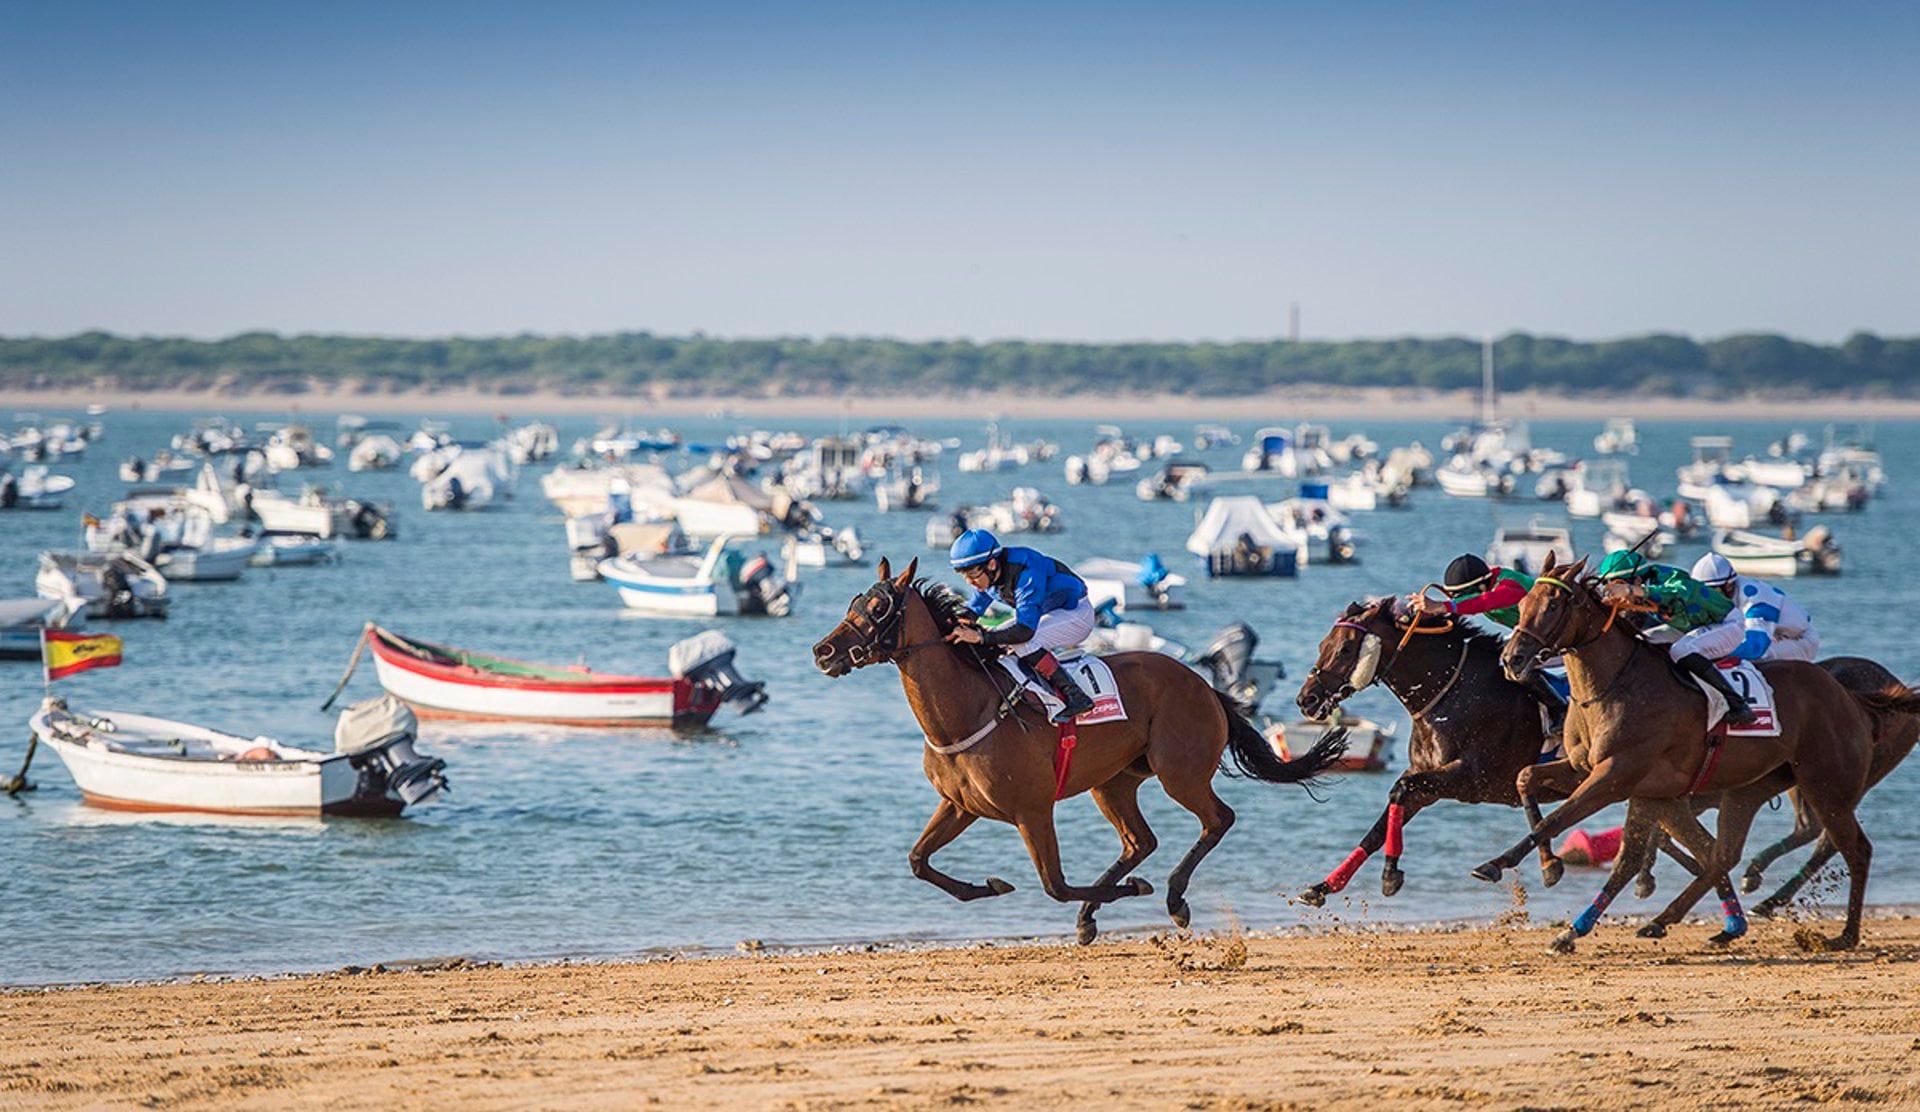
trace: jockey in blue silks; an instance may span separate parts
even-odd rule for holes
[[[1069,567],[1033,549],[1004,546],[987,530],[972,529],[965,532],[951,545],[950,563],[974,590],[968,606],[978,616],[999,601],[1014,609],[1014,620],[994,630],[962,625],[947,636],[953,642],[1008,646],[1023,666],[1049,686],[1065,703],[1053,721],[1063,724],[1093,709],[1093,701],[1060,665],[1051,650],[1079,646],[1096,627],[1085,584]]]

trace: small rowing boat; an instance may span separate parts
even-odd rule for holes
[[[483,721],[516,721],[592,727],[705,726],[723,703],[737,701],[748,714],[766,702],[762,684],[746,681],[732,665],[736,646],[723,634],[713,630],[676,644],[669,653],[670,677],[658,678],[593,672],[584,666],[559,666],[525,662],[417,640],[368,623],[365,632],[382,686],[423,717]]]
[[[443,761],[414,751],[415,717],[398,701],[386,696],[346,709],[337,723],[333,753],[290,746],[265,736],[242,737],[201,726],[119,711],[76,712],[58,697],[49,697],[29,723],[35,739],[59,755],[88,804],[108,809],[143,812],[192,812],[255,816],[332,815],[387,818],[446,789]]]

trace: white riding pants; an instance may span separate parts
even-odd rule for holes
[[[1042,614],[1038,620],[1034,636],[1028,641],[1011,647],[1014,654],[1022,657],[1041,649],[1055,651],[1079,646],[1092,634],[1096,623],[1093,609],[1089,600],[1083,598],[1077,606],[1071,609],[1051,611]]]
[[[1691,630],[1670,646],[1670,655],[1677,661],[1692,653],[1698,653],[1713,661],[1718,661],[1739,647],[1746,638],[1747,628],[1744,621],[1737,618],[1712,625]],[[1796,635],[1776,628],[1772,634],[1770,646],[1761,659],[1765,661],[1788,660],[1811,662],[1816,658],[1821,641],[1816,630],[1810,626]]]

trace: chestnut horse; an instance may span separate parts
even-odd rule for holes
[[[1063,781],[1056,783],[1056,727],[1022,699],[990,648],[948,643],[945,634],[975,618],[955,591],[914,579],[917,560],[896,578],[883,558],[876,583],[852,599],[846,617],[814,647],[815,665],[832,678],[871,664],[894,663],[925,740],[924,771],[941,800],[908,858],[913,873],[963,902],[1004,894],[1013,887],[997,877],[975,885],[935,870],[929,858],[981,817],[1010,823],[1019,828],[1047,895],[1058,901],[1081,901],[1077,937],[1085,944],[1098,934],[1093,915],[1100,904],[1153,892],[1146,880],[1128,875],[1158,847],[1136,799],[1143,781],[1157,775],[1167,795],[1198,818],[1202,835],[1174,869],[1168,881],[1167,909],[1174,922],[1184,928],[1191,917],[1185,896],[1193,871],[1233,825],[1235,814],[1213,791],[1212,780],[1226,751],[1243,774],[1269,782],[1308,785],[1337,762],[1345,747],[1345,731],[1330,731],[1304,755],[1282,761],[1269,743],[1197,673],[1163,653],[1131,652],[1105,657],[1129,711],[1126,720],[1081,726]],[[1053,821],[1054,801],[1087,791],[1120,836],[1122,854],[1091,886],[1072,886],[1064,879]]]
[[[1565,656],[1573,691],[1566,736],[1568,764],[1586,775],[1568,799],[1514,847],[1473,871],[1481,879],[1494,880],[1531,850],[1612,803],[1628,800],[1680,800],[1709,791],[1722,794],[1715,843],[1699,877],[1640,933],[1657,938],[1738,864],[1753,816],[1772,793],[1755,784],[1786,766],[1802,798],[1850,869],[1847,921],[1840,934],[1824,941],[1830,950],[1857,946],[1872,846],[1853,813],[1870,780],[1877,714],[1920,712],[1920,696],[1899,683],[1869,695],[1850,691],[1825,669],[1810,663],[1782,661],[1760,665],[1776,696],[1777,737],[1738,737],[1723,743],[1708,731],[1706,696],[1674,671],[1664,648],[1646,642],[1584,581],[1585,559],[1561,568],[1550,558],[1520,606],[1520,619],[1502,654],[1503,669],[1518,683],[1551,654]]]

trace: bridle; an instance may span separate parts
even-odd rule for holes
[[[1558,647],[1549,645],[1546,639],[1530,630],[1515,629],[1512,636],[1516,641],[1523,638],[1540,647],[1530,659],[1536,669],[1554,656],[1578,651],[1595,643],[1611,630],[1621,612],[1640,609],[1639,605],[1623,603],[1609,606],[1610,612],[1608,619],[1598,632],[1577,643]],[[1632,652],[1597,696],[1586,700],[1574,700],[1581,706],[1590,706],[1604,700],[1631,669],[1639,653]],[[1543,575],[1535,578],[1535,584],[1544,584],[1566,592],[1571,602],[1579,597],[1576,585],[1555,577]]]
[[[1355,694],[1376,682],[1385,683],[1391,691],[1395,689],[1386,674],[1400,659],[1399,653],[1415,634],[1440,634],[1452,631],[1456,625],[1451,619],[1441,626],[1423,627],[1419,625],[1419,615],[1414,614],[1395,648],[1393,656],[1383,664],[1380,660],[1386,640],[1364,624],[1344,617],[1336,621],[1332,628],[1354,630],[1362,635],[1361,656],[1348,676],[1333,693],[1332,706],[1337,707]],[[1452,689],[1462,675],[1472,642],[1466,639],[1447,679],[1412,717],[1418,718],[1431,711]],[[1319,676],[1321,669],[1316,665],[1309,673],[1309,679]],[[1400,691],[1394,690],[1396,696],[1404,697]]]

